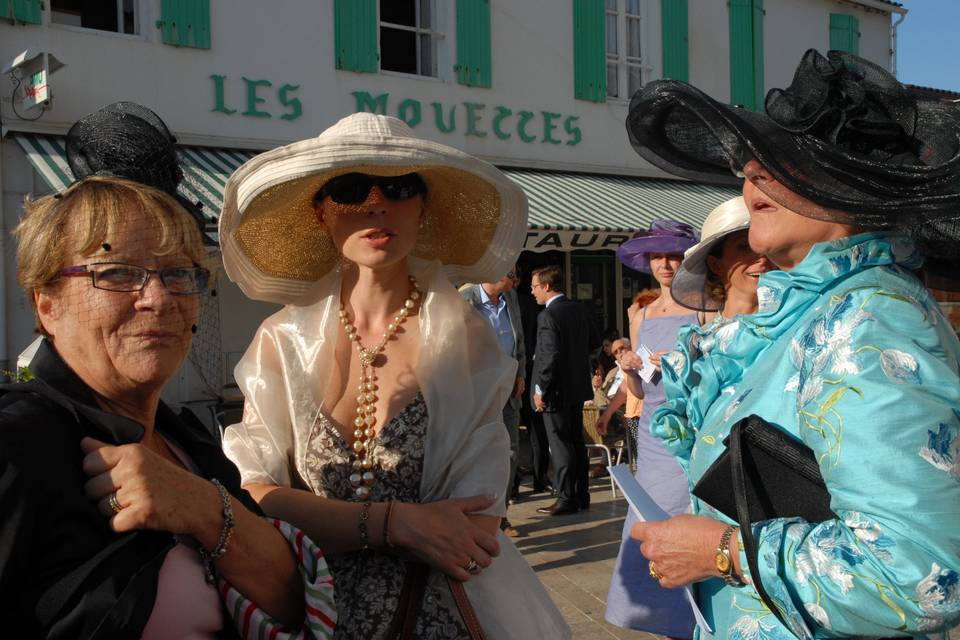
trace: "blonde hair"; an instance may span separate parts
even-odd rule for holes
[[[55,282],[69,255],[74,252],[89,256],[138,209],[157,225],[161,237],[155,255],[167,255],[182,251],[197,265],[210,268],[210,261],[203,246],[201,233],[194,219],[175,198],[161,191],[134,181],[115,177],[93,176],[78,182],[59,194],[33,199],[28,196],[24,204],[24,215],[13,232],[17,240],[17,277],[31,303],[35,304],[34,294]]]

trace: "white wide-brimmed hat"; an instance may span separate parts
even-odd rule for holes
[[[317,136],[257,155],[235,171],[225,186],[223,211],[219,223],[220,241],[226,273],[250,298],[284,304],[303,302],[312,284],[328,273],[341,259],[314,210],[314,194],[333,177],[354,172],[380,176],[394,176],[417,172],[427,186],[424,223],[412,254],[420,258],[439,260],[452,281],[495,282],[511,269],[522,247],[527,229],[527,200],[521,188],[494,166],[454,148],[416,137],[410,127],[398,118],[358,112],[341,120]]]
[[[717,207],[707,216],[701,230],[701,241],[686,251],[683,260],[672,281],[670,292],[675,301],[684,306],[694,310],[715,311],[720,309],[722,303],[711,295],[707,281],[708,269],[706,259],[713,248],[727,236],[732,233],[749,228],[750,220],[748,210],[743,197],[739,196],[726,201]]]

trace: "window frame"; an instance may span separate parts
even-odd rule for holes
[[[635,68],[639,73],[640,85],[634,91],[651,81],[654,67],[650,62],[651,56],[651,31],[650,26],[651,18],[650,0],[638,0],[639,13],[627,13],[627,0],[615,0],[616,8],[612,9],[607,6],[608,2],[605,0],[604,41],[607,79],[606,96],[607,101],[628,102],[632,94],[629,87],[630,71]],[[639,20],[639,57],[628,55],[627,29],[627,25],[630,20]],[[608,19],[612,14],[616,19],[616,43],[617,51],[614,56],[607,48],[608,35],[606,31]],[[610,70],[615,64],[616,70],[616,94],[611,93]]]
[[[412,0],[414,4],[416,26],[403,25],[382,20],[380,12],[380,0],[377,4],[377,43],[379,72],[383,74],[441,80],[445,79],[444,72],[445,67],[442,63],[441,44],[446,41],[446,32],[438,29],[446,24],[446,15],[439,5],[443,4],[434,0],[428,0],[432,17],[431,24],[427,29],[421,26],[421,0]],[[411,32],[415,34],[416,57],[417,71],[412,73],[383,68],[384,53],[382,47],[381,29],[385,27],[400,31]],[[432,62],[433,68],[430,74],[421,73],[422,55],[422,36],[430,37],[433,47]]]
[[[127,39],[143,40],[147,39],[143,26],[146,22],[144,15],[145,14],[142,0],[132,0],[134,32],[130,33],[122,31],[112,31],[59,22],[54,21],[54,10],[52,0],[48,0],[44,3],[49,14],[49,25],[61,29],[83,33],[95,33]],[[122,29],[123,25],[123,6],[124,0],[116,0],[118,27]]]

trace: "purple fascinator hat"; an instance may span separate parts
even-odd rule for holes
[[[649,255],[653,253],[682,254],[699,241],[699,237],[694,228],[687,224],[673,220],[666,219],[652,221],[648,230],[639,232],[631,239],[621,244],[617,251],[618,259],[626,266],[637,271],[650,273]]]

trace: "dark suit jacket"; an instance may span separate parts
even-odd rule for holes
[[[535,351],[531,390],[539,386],[548,410],[581,403],[593,397],[589,355],[601,342],[600,336],[584,304],[564,297],[555,300],[540,313],[537,325],[537,341]]]
[[[510,320],[514,341],[514,350],[510,355],[518,361],[517,377],[526,377],[526,355],[524,334],[520,309],[517,296],[515,291],[511,290],[503,294],[506,304],[506,309]],[[461,295],[487,319],[481,295],[481,284],[474,284],[460,288]],[[509,401],[510,406],[514,409],[519,409],[521,405],[521,399],[511,394]]]
[[[87,435],[115,445],[137,442],[143,437],[143,426],[131,420],[99,409],[89,388],[75,375],[45,340],[29,366],[36,379],[30,382],[0,386],[0,594],[0,617],[4,622],[3,637],[22,638],[124,640],[138,638],[154,607],[159,569],[176,540],[169,532],[143,530],[119,534],[113,532],[93,501],[85,496],[80,440]],[[217,477],[244,506],[259,514],[259,508],[240,486],[239,472],[225,456],[218,441],[192,414],[177,416],[163,402],[157,412],[156,428],[183,448],[206,478]],[[238,637],[229,617],[225,615],[222,637]]]

